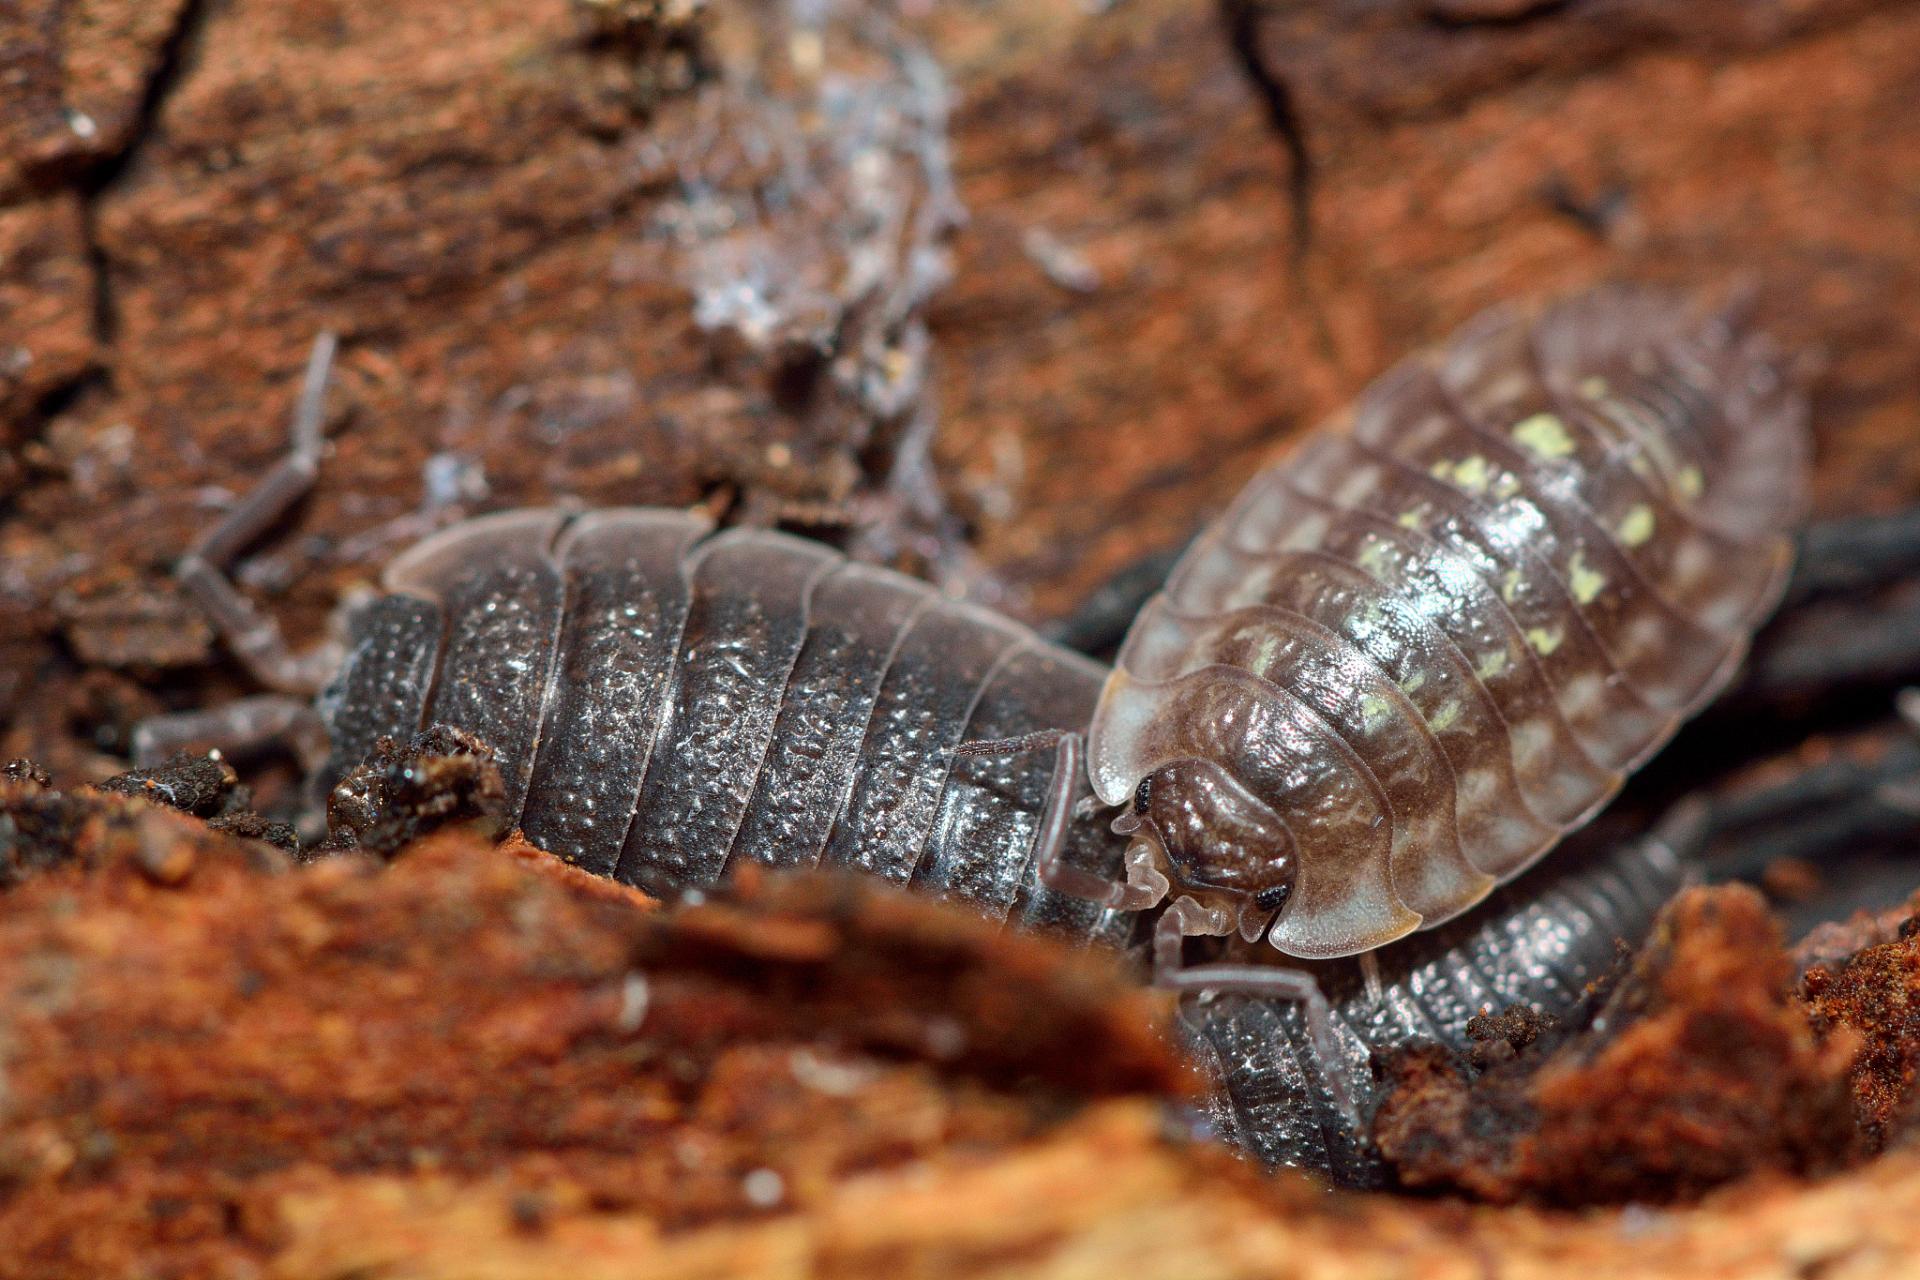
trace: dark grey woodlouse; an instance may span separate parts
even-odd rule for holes
[[[1379,380],[1350,415],[1257,480],[1191,550],[1136,624],[1112,674],[990,614],[800,540],[653,510],[500,512],[436,534],[388,567],[385,595],[357,618],[350,654],[320,701],[339,773],[374,741],[438,721],[472,731],[497,749],[512,806],[531,839],[583,866],[667,893],[710,886],[735,862],[842,865],[966,900],[992,914],[1121,943],[1153,908],[1155,978],[1173,988],[1237,993],[1193,1008],[1196,1037],[1220,1068],[1223,1123],[1263,1156],[1333,1168],[1354,1161],[1367,1049],[1427,1036],[1456,1040],[1479,998],[1557,1007],[1611,956],[1614,935],[1637,935],[1672,879],[1664,842],[1629,846],[1592,874],[1631,892],[1580,886],[1511,895],[1466,931],[1396,948],[1366,983],[1354,967],[1283,968],[1260,960],[1257,941],[1306,959],[1363,953],[1464,912],[1582,822],[1728,677],[1782,584],[1805,472],[1804,406],[1766,340],[1656,294],[1614,289],[1528,315],[1497,312]],[[285,654],[217,570],[312,480],[318,427],[297,429],[295,457],[182,564],[181,576],[264,680],[296,688],[314,669]],[[1079,733],[1090,728],[1088,776],[1114,827],[1070,802]],[[1183,967],[1181,941],[1196,934],[1225,937],[1229,962]],[[962,743],[1055,741],[1059,753],[967,754]],[[318,376],[310,376],[306,418],[317,424]]]
[[[535,843],[578,865],[670,896],[714,884],[737,862],[848,868],[963,900],[987,914],[1088,939],[1122,942],[1135,922],[1108,902],[1122,844],[1103,824],[1070,821],[1080,742],[1107,669],[1006,619],[890,570],[852,562],[826,546],[763,529],[716,532],[704,517],[666,509],[516,510],[470,519],[425,539],[386,566],[382,596],[353,612],[346,651],[297,655],[225,577],[226,564],[315,482],[321,446],[322,403],[335,341],[322,334],[310,359],[288,457],[178,564],[177,576],[258,680],[285,693],[147,722],[135,734],[135,757],[149,764],[181,745],[291,736],[321,782],[335,780],[366,757],[380,736],[402,739],[433,723],[468,731],[494,749],[511,817]],[[1056,750],[967,753],[962,743],[1036,740]],[[313,706],[288,696],[325,682]]]
[[[715,884],[737,863],[851,868],[921,890],[953,895],[992,915],[1112,938],[1125,925],[1118,913],[1044,887],[1035,865],[1054,772],[1054,754],[956,755],[961,743],[1085,726],[1106,669],[982,608],[943,597],[925,584],[787,534],[741,529],[715,533],[706,519],[666,509],[613,509],[572,516],[553,510],[512,511],[466,521],[422,542],[386,568],[383,596],[357,618],[348,660],[320,700],[334,746],[332,774],[358,763],[380,735],[402,738],[429,724],[451,724],[492,744],[502,767],[509,811],[532,842],[580,866],[666,895]],[[1114,841],[1095,823],[1066,831],[1066,861],[1097,873],[1112,870]]]

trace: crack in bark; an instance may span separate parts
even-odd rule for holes
[[[1345,365],[1322,301],[1312,281],[1307,260],[1314,246],[1313,208],[1317,170],[1297,98],[1285,76],[1264,54],[1260,33],[1262,15],[1261,0],[1216,0],[1217,12],[1233,58],[1263,108],[1270,133],[1280,142],[1288,158],[1283,180],[1292,228],[1291,272],[1321,356],[1337,368]]]
[[[126,177],[140,153],[156,134],[159,114],[182,78],[192,51],[202,35],[211,9],[207,0],[184,0],[171,32],[158,45],[154,64],[121,145],[86,168],[73,185],[81,199],[82,234],[87,260],[93,276],[92,320],[96,341],[103,350],[111,345],[118,331],[118,314],[113,295],[111,262],[97,235],[97,202]]]
[[[1454,11],[1439,3],[1432,4],[1423,15],[1424,22],[1430,27],[1445,31],[1457,31],[1479,29],[1513,29],[1560,16],[1573,7],[1578,0],[1540,0],[1508,12]]]
[[[156,47],[154,61],[129,125],[119,145],[74,171],[63,186],[78,197],[81,249],[90,278],[89,325],[96,349],[94,358],[73,376],[49,388],[12,423],[15,439],[37,439],[51,422],[68,412],[89,391],[101,385],[111,386],[112,368],[105,355],[115,340],[119,326],[113,288],[112,264],[98,233],[97,216],[99,200],[126,176],[138,154],[154,135],[160,111],[177,86],[206,23],[210,8],[208,0],[184,0],[171,30]],[[0,439],[4,439],[8,424],[0,422]]]
[[[1288,160],[1284,179],[1293,227],[1293,254],[1296,266],[1309,254],[1313,236],[1312,211],[1315,169],[1304,125],[1293,91],[1277,68],[1271,65],[1261,49],[1259,0],[1218,0],[1219,15],[1232,55],[1262,105],[1271,131],[1283,146]]]

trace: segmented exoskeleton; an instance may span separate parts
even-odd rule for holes
[[[1805,401],[1766,339],[1652,292],[1613,288],[1538,313],[1495,312],[1380,378],[1347,414],[1257,479],[1189,551],[1131,629],[1092,725],[1088,759],[1093,788],[1138,831],[1128,864],[1141,901],[1171,895],[1183,931],[1265,939],[1298,958],[1359,954],[1456,916],[1528,866],[1607,801],[1627,775],[1726,683],[1784,583],[1806,475]]]
[[[382,582],[388,593],[358,617],[350,655],[320,703],[332,736],[336,775],[360,760],[380,735],[402,738],[431,723],[463,728],[493,746],[502,769],[508,810],[531,842],[584,868],[668,895],[717,883],[736,863],[854,868],[911,887],[955,896],[992,915],[1116,940],[1129,924],[1117,913],[1044,887],[1037,860],[1054,772],[1052,754],[957,755],[962,742],[1084,727],[1106,670],[1008,620],[892,571],[857,563],[820,544],[765,530],[715,531],[706,519],[661,509],[608,509],[572,516],[553,510],[518,510],[470,520],[430,538],[389,564]],[[1112,871],[1116,844],[1097,823],[1066,828],[1049,855],[1091,872]]]

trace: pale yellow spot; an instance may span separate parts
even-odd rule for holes
[[[1515,425],[1511,432],[1512,438],[1520,445],[1539,458],[1554,459],[1566,457],[1574,451],[1574,442],[1559,417],[1551,413],[1542,412],[1532,415]]]
[[[1498,676],[1505,671],[1510,661],[1505,651],[1496,650],[1485,655],[1476,666],[1476,674],[1480,679],[1485,680]]]
[[[1391,564],[1391,545],[1383,540],[1369,536],[1361,548],[1357,558],[1361,567],[1372,574],[1379,575]]]
[[[1518,478],[1509,472],[1502,472],[1492,488],[1492,494],[1496,499],[1505,500],[1512,497],[1520,491],[1521,484]]]
[[[1404,512],[1399,515],[1396,522],[1399,526],[1411,530],[1418,530],[1423,522],[1421,510],[1416,509]]]
[[[1436,710],[1429,720],[1430,729],[1437,732],[1442,732],[1448,729],[1458,720],[1462,704],[1457,700],[1451,700]]]
[[[1426,674],[1422,671],[1416,671],[1399,684],[1404,693],[1412,694],[1424,685]]]
[[[1624,545],[1631,548],[1643,545],[1652,537],[1656,526],[1654,514],[1646,504],[1639,504],[1630,509],[1622,519],[1617,529],[1617,534]]]
[[[1392,712],[1392,703],[1386,698],[1377,694],[1367,694],[1362,697],[1360,707],[1364,728],[1370,732],[1385,720]]]
[[[1496,472],[1487,459],[1478,454],[1459,460],[1442,459],[1432,464],[1430,473],[1433,477],[1474,495],[1484,494],[1495,481]],[[1517,489],[1517,483],[1504,473],[1499,473],[1501,484],[1510,484]]]
[[[1595,375],[1583,379],[1578,385],[1579,394],[1588,400],[1600,400],[1606,398],[1609,393],[1609,385],[1605,378]]]
[[[1491,468],[1483,456],[1473,455],[1457,463],[1453,469],[1453,482],[1464,491],[1477,495],[1482,494],[1487,490],[1491,477]]]
[[[1697,467],[1689,465],[1681,469],[1676,476],[1676,486],[1681,493],[1689,498],[1697,498],[1703,491],[1704,486],[1702,474]]]
[[[1568,586],[1576,600],[1583,605],[1592,603],[1607,584],[1606,577],[1586,564],[1583,552],[1577,550],[1568,562]]]
[[[1503,579],[1500,593],[1503,600],[1510,604],[1516,601],[1521,592],[1522,578],[1521,570],[1516,568],[1508,571]]]
[[[1552,655],[1564,640],[1561,629],[1557,627],[1549,631],[1543,628],[1532,628],[1526,634],[1526,638],[1533,649],[1543,656]]]
[[[1274,663],[1282,645],[1281,636],[1266,633],[1259,641],[1252,663],[1249,668],[1255,675],[1267,676],[1273,669]]]

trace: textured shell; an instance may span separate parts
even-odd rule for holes
[[[1368,389],[1349,413],[1257,478],[1196,543],[1132,627],[1092,724],[1088,766],[1097,793],[1117,805],[1154,769],[1181,759],[1211,760],[1270,807],[1293,839],[1295,890],[1268,938],[1288,955],[1323,958],[1365,951],[1458,914],[1534,861],[1604,804],[1628,774],[1727,681],[1784,583],[1808,465],[1804,402],[1767,340],[1656,292],[1612,288],[1532,313],[1489,312],[1441,348],[1403,362]]]
[[[366,755],[378,735],[402,737],[431,722],[470,730],[495,748],[511,810],[530,841],[587,869],[667,894],[711,885],[737,863],[847,867],[970,902],[989,915],[1089,936],[1119,936],[1131,922],[1038,885],[1032,855],[1054,755],[953,757],[959,742],[1086,726],[1106,670],[988,611],[944,598],[924,584],[787,535],[742,529],[715,534],[707,521],[676,511],[616,508],[572,517],[554,510],[514,510],[464,522],[420,543],[387,567],[384,596],[358,616],[350,659],[324,698],[337,774]],[[1080,823],[1070,835],[1069,859],[1111,873],[1119,843],[1100,824]]]

